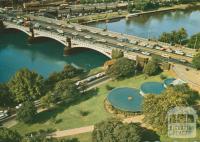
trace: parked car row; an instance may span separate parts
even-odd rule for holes
[[[8,114],[8,110],[1,110],[0,113],[0,120],[2,120],[9,116]]]
[[[100,72],[102,73],[99,73],[93,76],[91,76],[83,80],[79,81],[78,80],[75,84],[78,86],[83,83],[88,83],[104,76],[105,76],[105,72]]]

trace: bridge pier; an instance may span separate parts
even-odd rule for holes
[[[31,32],[31,36],[28,37],[28,41],[31,42],[35,41],[34,40],[34,30],[32,26],[30,24],[29,31]]]
[[[66,56],[69,52],[69,51],[71,48],[71,38],[67,37],[66,40],[68,46],[65,46],[64,49],[64,56]]]
[[[0,31],[3,31],[5,28],[5,26],[2,19],[0,19]]]

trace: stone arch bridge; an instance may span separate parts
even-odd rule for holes
[[[71,39],[71,46],[70,48],[85,48],[89,49],[94,50],[101,53],[110,58],[111,58],[111,54],[113,48],[114,50],[114,47],[109,47],[103,44],[101,44],[89,42],[86,40],[84,41],[75,39]],[[59,35],[58,33],[54,32],[47,31],[36,29],[34,29],[34,38],[45,37],[52,39],[53,39],[64,45],[64,51],[69,49],[69,44],[68,44],[66,36]],[[6,29],[16,29],[25,33],[29,36],[31,37],[32,36],[32,32],[31,34],[29,27],[20,26],[10,22],[6,22],[4,21],[5,26],[6,24]],[[125,57],[136,60],[136,58],[137,54],[132,53],[130,54],[125,53]]]

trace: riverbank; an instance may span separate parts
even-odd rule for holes
[[[74,23],[85,24],[93,23],[98,22],[110,22],[117,21],[123,18],[128,18],[136,16],[140,16],[140,15],[156,13],[163,12],[173,11],[180,10],[184,10],[194,8],[199,8],[200,6],[200,2],[196,2],[198,3],[186,4],[175,5],[171,7],[161,7],[158,9],[154,10],[144,11],[136,13],[128,13],[128,11],[117,12],[105,13],[101,14],[103,13],[98,14],[85,16],[73,18],[70,19],[70,22]]]
[[[190,4],[183,4],[177,5],[170,7],[162,7],[156,10],[144,11],[138,13],[134,13],[126,15],[126,19],[127,18],[134,16],[138,16],[146,14],[149,14],[161,12],[165,12],[179,10],[184,10],[193,8],[197,8],[200,7],[200,3],[194,3]]]
[[[126,11],[122,11],[124,12],[115,12],[107,13],[103,13],[92,15],[85,16],[79,17],[74,18],[70,19],[70,22],[74,23],[85,24],[97,22],[103,21],[107,22],[115,20],[120,20],[122,18],[127,17],[125,16],[129,13]]]

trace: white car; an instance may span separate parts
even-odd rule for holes
[[[195,56],[193,54],[189,54],[189,53],[185,55],[188,57],[193,58]]]
[[[92,37],[88,35],[84,36],[86,39],[91,39]]]
[[[101,72],[103,73],[98,73],[96,76],[96,78],[99,78],[105,76],[105,72]]]
[[[155,46],[155,49],[160,50],[162,48],[159,46]]]
[[[59,29],[57,29],[57,32],[60,34],[64,34],[64,31]]]
[[[185,53],[183,51],[179,50],[175,50],[175,53],[179,55],[184,55]]]
[[[152,54],[148,52],[140,52],[143,54],[149,56]]]

